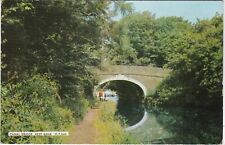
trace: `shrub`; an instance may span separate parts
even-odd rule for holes
[[[98,107],[97,108],[100,106],[100,101],[101,100],[97,99],[97,97],[92,98],[94,99],[89,99],[89,106],[92,108]]]
[[[8,134],[9,131],[14,131],[18,132],[23,131],[59,131],[66,130],[71,124],[73,122],[72,113],[71,111],[60,106],[57,100],[58,87],[56,83],[45,76],[36,75],[31,78],[20,83],[3,85],[1,95],[2,108],[1,113],[1,126],[2,124],[1,133],[1,142],[6,143],[60,143],[62,138],[50,137],[33,137],[29,136],[23,137],[9,137]]]
[[[79,97],[80,98],[74,98],[66,97],[68,98],[64,99],[63,104],[69,108],[67,109],[70,109],[73,113],[73,117],[76,118],[77,123],[78,122],[83,119],[83,118],[87,112],[88,111],[89,103],[87,99]]]

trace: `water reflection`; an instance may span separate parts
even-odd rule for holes
[[[131,131],[131,133],[137,137],[141,143],[152,143],[150,144],[159,143],[165,143],[169,144],[176,143],[180,144],[186,143],[195,144],[199,143],[203,144],[208,143],[212,143],[216,144],[221,143],[222,137],[222,112],[214,111],[208,111],[200,109],[196,109],[184,108],[172,107],[174,108],[153,108],[148,110],[148,119],[141,127]]]
[[[209,110],[200,108],[198,109],[189,108],[171,107],[164,108],[152,108],[148,109],[148,117],[144,124],[129,132],[132,134],[138,139],[140,143],[157,144],[155,143],[168,144],[185,144],[216,144],[221,143],[222,137],[222,111],[214,110]],[[127,125],[130,126],[134,125],[142,119],[144,113],[143,92],[140,87],[130,82],[124,81],[112,81],[101,86],[101,87],[105,89],[110,89],[116,91],[117,97],[117,110],[116,115],[119,115],[123,117],[127,120]]]
[[[137,85],[133,83],[126,81],[111,81],[102,85],[101,88],[104,88],[105,90],[109,89],[115,91],[117,95],[115,97],[107,97],[108,100],[116,100],[117,104],[117,108],[116,115],[122,117],[125,121],[127,125],[127,126],[131,126],[135,124],[141,120],[144,114],[143,96],[144,94],[142,89]]]

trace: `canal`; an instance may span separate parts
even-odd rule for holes
[[[139,143],[156,144],[165,144],[202,144],[209,143],[216,144],[221,143],[222,139],[222,111],[214,110],[210,110],[199,108],[183,108],[174,106],[166,107],[145,107],[144,102],[144,97],[143,92],[139,86],[130,82],[126,81],[112,81],[102,85],[101,88],[108,89],[116,91],[118,95],[117,108],[115,115],[120,117],[125,122],[127,127],[134,125],[140,121],[143,117],[145,110],[147,113],[147,118],[143,124],[137,128],[129,131]]]
[[[131,134],[136,137],[139,142],[143,143],[154,144],[158,143],[162,144],[166,143],[167,144],[208,144],[208,143],[212,144],[216,144],[221,143],[222,139],[222,112],[217,112],[212,110],[208,111],[199,109],[187,108],[173,107],[168,108],[156,108],[148,109],[148,117],[146,121],[140,127],[130,131]]]

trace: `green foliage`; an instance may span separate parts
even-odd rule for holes
[[[114,1],[114,8],[113,13],[114,15],[118,15],[118,11],[119,12],[123,15],[121,16],[127,16],[132,14],[134,10],[134,8],[133,8],[131,3],[129,3],[122,1]]]
[[[173,70],[170,77],[165,80],[158,88],[154,94],[147,98],[150,104],[174,104],[182,106],[189,105],[187,106],[210,107],[220,109],[222,108],[222,40],[223,42],[222,35],[223,31],[222,16],[217,15],[210,20],[202,20],[195,24],[193,32],[186,33],[183,37],[177,39],[176,43],[176,47],[174,47],[174,51],[168,56],[168,61],[167,66]]]
[[[69,98],[65,98],[63,101],[63,105],[64,105],[73,112],[73,117],[76,118],[77,123],[78,122],[83,119],[83,118],[88,110],[89,106],[89,103],[87,99],[81,98],[73,98],[67,97]]]
[[[93,77],[86,67],[88,65],[98,65],[99,59],[94,52],[98,51],[103,44],[104,39],[101,37],[106,35],[106,26],[102,24],[107,22],[107,15],[106,10],[109,3],[108,1],[104,0],[100,2],[96,1],[83,0],[77,1],[70,0],[66,1],[62,0],[53,0],[39,1],[19,0],[15,1],[5,0],[2,4],[2,37],[4,41],[2,45],[2,51],[5,56],[2,60],[5,66],[2,72],[2,80],[6,82],[16,82],[28,77],[33,72],[37,72],[42,74],[46,73],[50,73],[55,80],[60,84],[60,94],[63,98],[65,96],[81,98],[83,89],[89,91],[85,88],[88,81],[93,84]]]
[[[74,121],[71,111],[60,106],[58,98],[58,85],[45,76],[35,75],[31,79],[25,80],[23,82],[12,85],[11,84],[3,85],[2,89],[1,98],[2,107],[1,112],[1,142],[6,143],[60,143],[62,139],[53,137],[9,137],[8,134],[9,131],[17,132],[24,131],[54,131],[52,130],[62,131],[68,129]]]
[[[94,99],[90,99],[89,102],[89,106],[92,108],[98,108],[99,107],[101,102],[100,101],[95,95]]]
[[[121,121],[117,119],[114,115],[114,114],[116,110],[116,105],[112,102],[103,102],[105,103],[101,104],[97,119],[95,123],[95,126],[98,131],[98,136],[99,136],[96,140],[97,143],[110,144],[122,144],[137,143],[137,142],[134,137],[129,134],[125,132],[120,123]]]
[[[35,131],[40,130],[57,130],[65,127],[71,120],[73,115],[77,121],[83,118],[88,108],[88,101],[93,99],[92,91],[95,84],[95,79],[91,73],[87,70],[87,65],[99,65],[100,59],[97,55],[104,43],[107,35],[107,23],[108,15],[106,12],[109,2],[107,0],[99,1],[80,0],[78,1],[70,0],[66,1],[62,0],[47,0],[43,1],[29,0],[17,0],[16,1],[6,0],[2,1],[2,41],[2,80],[6,86],[18,86],[19,92],[14,89],[7,89],[7,95],[12,97],[2,98],[8,100],[3,103],[13,103],[13,99],[17,103],[23,102],[25,108],[16,112],[25,115],[26,120],[22,120],[33,126],[37,123],[37,127],[31,128]],[[43,79],[38,79],[38,83],[33,84],[32,74],[47,74],[57,82],[57,87],[52,87],[46,84],[51,82]],[[55,139],[43,139],[44,143],[58,142]],[[34,110],[28,115],[26,115],[28,109]],[[29,130],[29,126],[22,126],[24,130]],[[57,104],[56,100],[63,103],[59,105],[55,105]],[[20,140],[23,142],[32,142],[28,140]],[[37,116],[42,118],[36,120]],[[13,122],[9,122],[8,125],[13,124]],[[42,141],[38,138],[36,142]],[[3,109],[8,109],[4,105]],[[15,139],[18,143],[20,139]],[[20,129],[19,126],[14,128]],[[58,121],[54,119],[58,117]],[[42,126],[47,128],[39,128]],[[38,120],[37,122],[31,122]],[[60,107],[62,104],[63,108]]]
[[[222,136],[222,115],[221,117],[222,112],[216,112],[212,110],[203,110],[203,108],[194,109],[194,108],[169,107],[155,107],[157,108],[152,107],[151,110],[151,115],[154,116],[158,123],[165,129],[172,134],[172,136],[164,139],[164,143],[171,144],[176,143],[180,143],[203,144],[210,143],[217,144],[221,142]]]
[[[131,15],[125,17],[119,21],[114,23],[112,27],[112,48],[110,51],[113,57],[111,57],[112,61],[117,64],[125,64],[142,65],[146,65],[153,64],[161,67],[167,63],[169,54],[174,50],[177,45],[176,42],[177,38],[181,37],[185,32],[192,31],[192,27],[190,23],[184,20],[180,17],[164,17],[156,19],[154,15],[147,11],[142,13],[134,13]]]

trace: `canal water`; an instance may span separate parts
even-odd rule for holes
[[[146,109],[144,105],[143,98],[143,91],[136,85],[132,83],[124,81],[113,81],[105,85],[101,87],[103,87],[117,91],[118,96],[110,99],[117,102],[117,111],[115,115],[122,117],[128,126],[134,125],[140,121],[143,117],[145,111],[147,111],[147,118],[144,123],[137,128],[132,130],[128,131],[139,143],[152,144],[218,144],[222,142],[222,111],[214,110],[208,110],[200,108],[199,109],[187,108],[183,108],[174,106],[168,107],[148,107],[151,109]]]
[[[158,143],[162,144],[166,143],[167,144],[207,144],[216,144],[221,143],[222,139],[222,114],[214,111],[199,110],[195,109],[174,107],[175,108],[153,108],[148,110],[148,117],[146,121],[140,127],[130,131],[131,134],[141,143],[154,144],[158,144]]]

